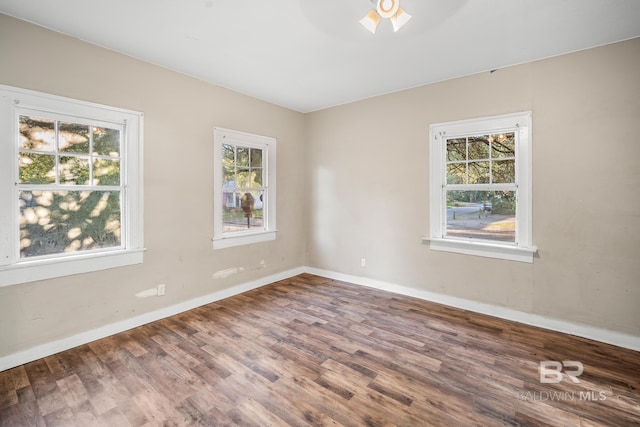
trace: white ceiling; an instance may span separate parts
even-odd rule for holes
[[[357,23],[373,6],[368,0],[0,0],[0,11],[74,37],[280,105],[302,112],[308,112],[425,84],[562,54],[640,36],[640,0],[401,0],[401,6],[414,17],[397,33],[393,33],[389,20],[382,20],[375,36]]]

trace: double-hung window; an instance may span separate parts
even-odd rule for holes
[[[97,270],[142,262],[142,188],[141,147],[142,117],[140,113],[0,85],[0,286]]]
[[[213,247],[217,249],[275,239],[275,181],[275,172],[276,140],[273,138],[220,128],[215,128],[214,135],[214,227]]]
[[[532,262],[535,251],[532,242],[531,211],[531,113],[518,113],[463,121],[435,124],[430,127],[430,233],[429,239],[431,249],[528,262]]]

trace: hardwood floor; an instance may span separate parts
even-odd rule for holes
[[[180,426],[184,425],[299,426],[470,426],[517,425],[546,426],[640,426],[640,353],[393,294],[305,274],[17,367],[0,373],[0,426]],[[546,361],[580,361],[585,368],[576,385],[565,375],[559,383],[540,383],[539,362]]]

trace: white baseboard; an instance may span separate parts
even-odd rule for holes
[[[456,297],[398,285],[387,282],[310,267],[298,267],[238,285],[167,307],[58,340],[5,356],[0,357],[0,371],[8,369],[81,345],[168,317],[257,288],[304,273],[308,273],[320,276],[417,298],[445,305],[568,334],[590,339],[634,350],[640,351],[640,337],[582,324],[574,323]]]
[[[306,271],[302,266],[244,283],[222,290],[147,313],[128,319],[113,323],[65,338],[37,346],[30,349],[11,354],[0,358],[0,372],[53,354],[137,327],[217,301],[282,280],[298,275]]]
[[[373,288],[413,297],[449,306],[471,311],[525,324],[598,341],[633,350],[640,351],[640,337],[584,324],[575,323],[489,304],[433,292],[403,286],[368,278],[340,273],[306,266],[305,271],[311,274]]]

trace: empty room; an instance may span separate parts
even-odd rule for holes
[[[623,426],[640,425],[640,6],[638,0],[284,0],[273,2],[253,0],[0,0],[0,426]]]

